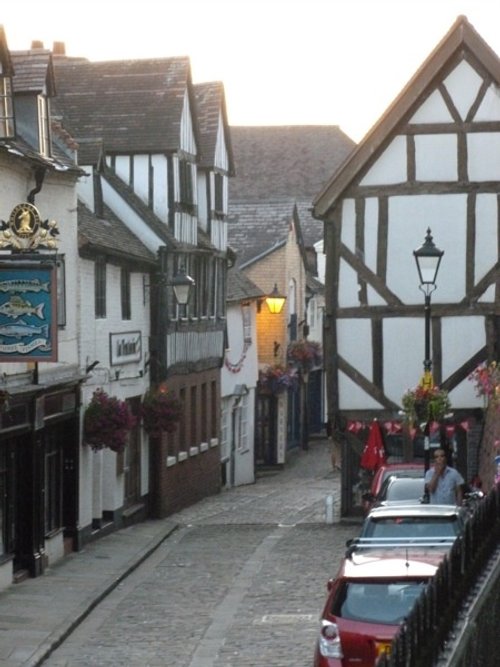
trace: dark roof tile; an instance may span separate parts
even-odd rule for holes
[[[56,56],[54,60],[57,90],[56,109],[63,115],[65,124],[78,143],[101,138],[107,153],[121,153],[175,151],[179,149],[181,119],[186,91],[191,85],[190,63],[188,57],[97,62]]]
[[[79,202],[78,207],[78,224],[79,248],[90,246],[94,249],[115,256],[119,256],[133,262],[147,263],[153,265],[156,261],[156,257],[126,226],[109,208],[104,207],[104,217],[100,217],[91,212],[83,203]]]

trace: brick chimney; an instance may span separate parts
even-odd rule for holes
[[[53,55],[58,56],[65,56],[66,54],[65,47],[65,43],[60,41],[54,41],[53,43],[53,47],[52,51]]]

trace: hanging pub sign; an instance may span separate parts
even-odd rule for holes
[[[42,261],[40,256],[40,261],[14,261],[9,258],[0,261],[0,362],[21,361],[45,361],[50,362],[57,361],[57,304],[56,266],[55,261]]]
[[[55,257],[48,254],[39,254],[38,249],[57,250],[59,232],[56,221],[42,220],[37,209],[32,203],[22,202],[13,208],[7,221],[0,219],[0,251],[11,250],[11,255],[0,255],[0,362],[20,362],[57,361],[57,294]]]

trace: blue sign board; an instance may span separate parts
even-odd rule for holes
[[[0,265],[0,361],[4,362],[17,361],[57,361],[57,326],[56,297],[57,293],[55,264],[44,262],[23,263],[3,262]]]

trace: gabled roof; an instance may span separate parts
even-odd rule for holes
[[[104,207],[104,216],[100,217],[91,212],[83,203],[78,202],[78,233],[79,251],[86,255],[90,251],[96,254],[101,253],[125,260],[129,263],[136,262],[142,265],[148,265],[152,269],[156,264],[156,257],[126,226],[108,207]]]
[[[241,271],[235,267],[233,267],[228,271],[227,282],[227,288],[226,301],[231,303],[244,301],[247,300],[253,300],[264,297],[265,293]]]
[[[258,258],[283,246],[286,241],[293,214],[293,203],[288,200],[283,202],[235,204],[231,206],[228,222],[228,243],[237,251],[237,265],[241,267]]]
[[[195,102],[193,98],[189,57],[185,57],[97,62],[56,56],[54,62],[58,94],[55,103],[73,137],[79,143],[102,138],[106,153],[163,152],[173,152],[180,148],[182,114],[186,92],[190,98],[191,110],[195,116]],[[196,121],[193,128],[196,134]]]
[[[240,267],[261,258],[285,245],[291,222],[295,221],[298,241],[301,246],[301,253],[307,247],[312,247],[314,243],[323,238],[323,223],[313,218],[310,212],[310,201],[296,202],[290,198],[279,201],[238,203],[232,203],[228,220],[228,242],[237,254],[237,263]]]
[[[194,85],[194,89],[197,108],[200,147],[199,166],[209,168],[215,167],[216,149],[220,118],[222,120],[225,144],[228,155],[228,175],[234,175],[234,166],[230,132],[228,125],[224,89],[222,82],[208,82]]]
[[[496,84],[500,86],[500,60],[495,53],[474,29],[465,16],[459,16],[454,24],[391,105],[340,168],[332,173],[333,175],[325,186],[314,199],[314,215],[319,218],[324,218],[337,200],[367,164],[376,157],[393,133],[411,118],[427,89],[431,87],[439,74],[453,59],[457,60],[464,51],[470,53],[486,70]]]
[[[14,68],[13,87],[14,93],[29,93],[38,94],[44,90],[49,98],[55,96],[54,74],[51,51],[44,49],[33,49],[22,51],[12,51],[11,54],[12,63]]]

